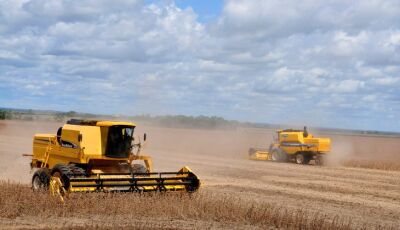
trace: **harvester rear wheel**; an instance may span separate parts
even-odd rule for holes
[[[50,174],[48,169],[46,168],[41,168],[35,172],[32,178],[32,189],[35,191],[43,190],[48,188],[50,179]]]

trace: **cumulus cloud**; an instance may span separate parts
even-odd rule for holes
[[[217,115],[233,119],[277,123],[291,123],[371,129],[400,130],[400,125],[396,119],[400,111],[400,66],[400,4],[397,0],[352,1],[338,0],[326,2],[307,0],[300,4],[293,0],[226,0],[220,15],[207,22],[200,22],[194,8],[181,9],[171,1],[156,1],[152,3],[142,0],[102,1],[32,0],[5,0],[0,2],[0,106],[84,111],[98,113],[122,113],[129,114],[152,113],[160,114]]]

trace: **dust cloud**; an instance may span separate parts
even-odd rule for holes
[[[345,160],[355,160],[372,161],[387,162],[400,161],[400,137],[370,136],[360,136],[348,134],[330,134],[326,136],[331,138],[332,143],[333,147],[332,156],[334,159]]]
[[[197,159],[212,159],[239,160],[245,164],[247,160],[249,148],[268,148],[275,134],[275,130],[248,128],[239,128],[227,130],[210,130],[165,128],[148,125],[142,127],[139,123],[135,133],[143,138],[143,133],[147,133],[148,140],[142,153],[154,157],[155,170],[175,170],[183,165],[189,165]],[[58,122],[26,121],[0,121],[0,179],[26,183],[30,183],[31,174],[29,164],[31,158],[22,156],[22,154],[32,154],[32,139],[35,133],[56,133],[57,128],[64,124]],[[333,134],[325,133],[317,136],[332,138],[333,150],[329,155],[327,161],[329,165],[336,166],[349,159],[366,159],[391,161],[400,159],[400,138],[390,138]],[[174,164],[167,163],[170,158],[176,159]],[[212,160],[203,163],[212,165]]]
[[[142,133],[146,132],[148,136],[148,142],[146,147],[150,150],[159,150],[173,152],[177,152],[200,155],[224,156],[225,157],[238,158],[242,159],[247,157],[248,150],[250,147],[263,148],[268,148],[269,144],[272,142],[273,132],[267,130],[238,128],[233,130],[209,130],[187,129],[182,129],[162,128],[151,126],[147,126],[145,127],[138,127],[138,132]]]
[[[344,161],[354,157],[354,150],[353,143],[349,141],[337,140],[339,141],[336,141],[332,142],[332,150],[328,155],[327,153],[326,161],[327,165],[332,166],[342,166]]]
[[[60,124],[55,122],[31,121],[0,121],[0,179],[13,181],[23,183],[29,183],[31,178],[30,165],[29,167],[30,158],[22,156],[22,154],[32,154],[32,142],[34,134],[39,133],[55,133]]]

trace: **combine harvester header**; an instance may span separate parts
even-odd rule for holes
[[[176,172],[152,172],[152,160],[150,156],[141,155],[141,149],[143,145],[140,140],[134,144],[134,131],[136,124],[129,122],[80,120],[71,119],[64,126],[59,128],[56,135],[48,134],[35,134],[33,142],[33,151],[31,163],[31,168],[36,170],[32,178],[32,189],[37,190],[50,188],[51,193],[62,195],[72,192],[105,191],[137,192],[156,191],[182,191],[193,192],[200,187],[200,179],[186,166]],[[147,139],[144,133],[143,141]]]

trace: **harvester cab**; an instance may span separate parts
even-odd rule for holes
[[[320,165],[324,164],[324,158],[331,150],[331,142],[330,138],[315,138],[304,126],[303,130],[286,129],[282,130],[277,130],[276,134],[276,138],[274,138],[274,143],[270,144],[269,149],[255,148],[249,148],[249,158],[255,160],[268,160],[280,162],[295,162],[299,164],[309,164],[311,160],[314,160],[316,164]]]
[[[36,169],[32,178],[32,186],[33,190],[50,189],[51,193],[63,195],[72,192],[107,191],[133,192],[182,190],[190,192],[196,191],[200,185],[199,179],[187,166],[175,172],[153,172],[151,156],[140,154],[148,135],[144,134],[143,143],[138,137],[136,143],[134,136],[135,124],[130,122],[79,120],[71,119],[63,127],[59,128],[56,135],[48,134],[38,134],[34,135],[32,160],[30,164],[32,169]]]

